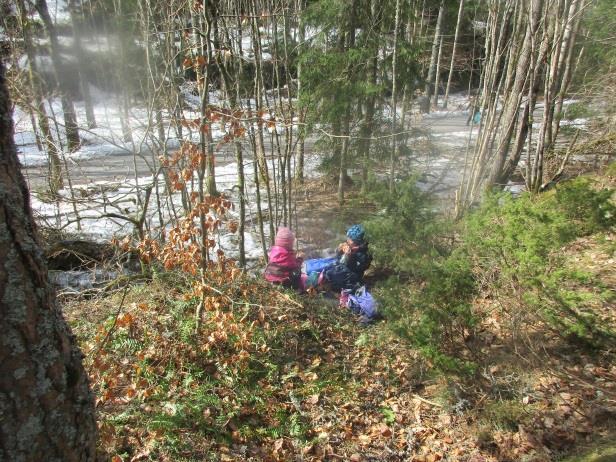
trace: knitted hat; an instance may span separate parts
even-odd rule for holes
[[[352,226],[348,229],[346,234],[347,238],[351,239],[355,244],[359,244],[363,243],[365,235],[364,227],[360,223]]]
[[[275,245],[284,248],[288,250],[293,250],[294,245],[295,237],[293,233],[289,228],[285,227],[279,227],[275,239]]]

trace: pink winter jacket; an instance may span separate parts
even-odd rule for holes
[[[288,281],[293,273],[300,271],[303,259],[295,257],[295,252],[279,246],[273,246],[268,255],[269,261],[264,274],[266,280],[270,282],[283,282]]]

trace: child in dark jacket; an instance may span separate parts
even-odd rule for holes
[[[370,265],[372,260],[372,256],[368,249],[368,242],[365,237],[365,230],[361,224],[351,226],[347,232],[347,240],[338,246],[336,253],[338,260],[336,264],[325,272],[325,278],[331,285],[334,290],[351,289],[353,290],[363,285],[363,277],[364,273]]]
[[[264,274],[265,279],[269,282],[298,290],[303,290],[304,284],[301,275],[302,258],[297,256],[294,250],[294,245],[295,237],[292,231],[288,228],[284,227],[279,227],[275,239],[275,244],[270,250],[268,256],[269,261],[266,267]]]

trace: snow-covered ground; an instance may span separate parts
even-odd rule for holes
[[[157,128],[152,126],[147,109],[138,107],[131,109],[128,120],[133,141],[125,142],[117,102],[109,95],[94,90],[94,109],[97,125],[95,129],[84,129],[86,120],[84,103],[75,104],[82,142],[80,149],[68,153],[64,142],[65,134],[62,126],[52,126],[55,136],[59,130],[61,142],[58,147],[72,180],[70,185],[65,176],[65,187],[59,191],[59,198],[51,201],[46,191],[45,179],[49,156],[38,149],[30,116],[17,106],[14,111],[15,137],[19,159],[25,168],[26,178],[30,183],[32,207],[38,219],[42,222],[70,233],[77,233],[95,240],[108,240],[114,236],[131,234],[134,230],[131,221],[108,216],[112,214],[134,218],[141,213],[140,203],[148,187],[157,182],[160,191],[164,191],[164,178],[158,167],[158,156],[162,151]],[[244,163],[249,224],[246,237],[247,258],[257,259],[262,255],[254,218],[257,212],[255,187],[252,180],[253,164],[249,158]],[[237,164],[225,150],[232,148],[224,146],[216,151],[216,180],[219,191],[227,193],[237,205]],[[149,229],[154,230],[169,223],[169,200],[180,210],[182,202],[180,193],[173,193],[170,199],[165,195],[158,204],[153,194],[146,216],[146,223]],[[163,114],[167,151],[173,153],[180,145],[175,128],[170,126],[168,114]],[[229,256],[237,253],[237,235],[221,234],[218,244]],[[212,124],[211,132],[215,145],[226,135],[226,127],[220,122]],[[307,177],[315,176],[319,161],[316,156],[308,155],[305,164]],[[182,141],[199,141],[199,132],[183,127]],[[61,105],[58,99],[46,106],[48,114],[56,114],[61,121]],[[199,114],[189,109],[183,111],[187,120],[197,119]],[[270,132],[284,133],[283,127],[278,123]],[[269,160],[270,173],[278,169],[275,161]],[[237,219],[237,206],[229,212],[230,219]],[[185,96],[195,97],[189,88],[185,88]],[[216,94],[212,94],[210,100],[217,102]],[[266,211],[267,204],[264,200],[261,206]],[[161,223],[159,209],[164,209]],[[187,98],[189,105],[198,103]],[[121,168],[131,163],[130,168]],[[116,164],[119,159],[124,164]]]
[[[76,152],[69,153],[62,149],[64,159],[71,175],[72,185],[65,181],[65,188],[60,191],[60,200],[50,201],[43,180],[35,175],[46,175],[47,155],[37,149],[29,115],[17,108],[14,115],[19,156],[26,169],[26,177],[31,183],[33,209],[40,220],[71,233],[80,233],[96,240],[107,240],[114,236],[131,234],[134,230],[130,221],[109,214],[136,218],[141,212],[140,200],[148,187],[157,182],[161,195],[152,194],[146,216],[147,229],[152,230],[169,225],[170,200],[177,209],[181,210],[181,197],[179,193],[165,194],[162,174],[157,170],[158,156],[162,150],[158,138],[158,130],[151,125],[147,108],[135,107],[128,113],[132,142],[124,141],[117,101],[109,95],[94,90],[95,112],[98,129],[82,130],[83,144]],[[450,95],[448,109],[421,116],[415,108],[410,120],[414,129],[405,148],[411,153],[401,167],[419,175],[421,188],[435,192],[444,198],[450,198],[463,173],[468,156],[468,147],[476,137],[477,126],[466,126],[468,102],[465,95]],[[256,259],[262,256],[255,216],[257,211],[255,186],[252,180],[253,163],[248,157],[245,161],[248,224],[246,239],[247,258]],[[227,194],[237,205],[237,167],[231,146],[216,151],[216,181],[219,190]],[[237,235],[222,233],[217,244],[227,255],[234,256],[237,251]],[[168,122],[168,114],[163,114],[168,151],[173,152],[181,145],[174,128]],[[316,176],[320,158],[319,153],[309,147],[306,162],[306,176]],[[214,124],[212,132],[215,143],[225,135],[225,126]],[[85,110],[82,103],[76,103],[79,126],[85,126]],[[199,135],[195,129],[190,133],[184,128],[182,141],[198,141]],[[191,88],[187,87],[183,90],[190,104],[199,104]],[[61,111],[60,101],[53,101],[47,109],[59,116]],[[185,112],[185,119],[198,118],[198,114],[190,109]],[[270,172],[279,168],[275,161],[269,161]],[[232,219],[237,219],[237,206],[229,212]],[[261,208],[266,211],[268,205],[262,197]],[[276,125],[276,131],[282,134],[282,126]],[[211,100],[217,101],[213,93]]]

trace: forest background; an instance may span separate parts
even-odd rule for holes
[[[51,264],[63,270],[50,275],[58,283],[75,269],[87,275],[87,291],[64,290],[60,298],[84,351],[98,412],[99,449],[115,460],[169,459],[286,460],[349,458],[353,460],[557,460],[584,445],[604,444],[614,417],[613,269],[614,39],[615,10],[609,1],[559,0],[507,1],[186,1],[3,2],[2,49],[20,159],[25,170],[36,220],[45,237]],[[273,291],[249,275],[262,264],[278,225],[295,227],[302,247],[315,255],[334,243],[346,225],[364,220],[377,258],[371,278],[387,321],[365,332],[319,297],[300,299]],[[446,120],[456,129],[439,133],[425,121]],[[437,139],[457,140],[446,154]]]

